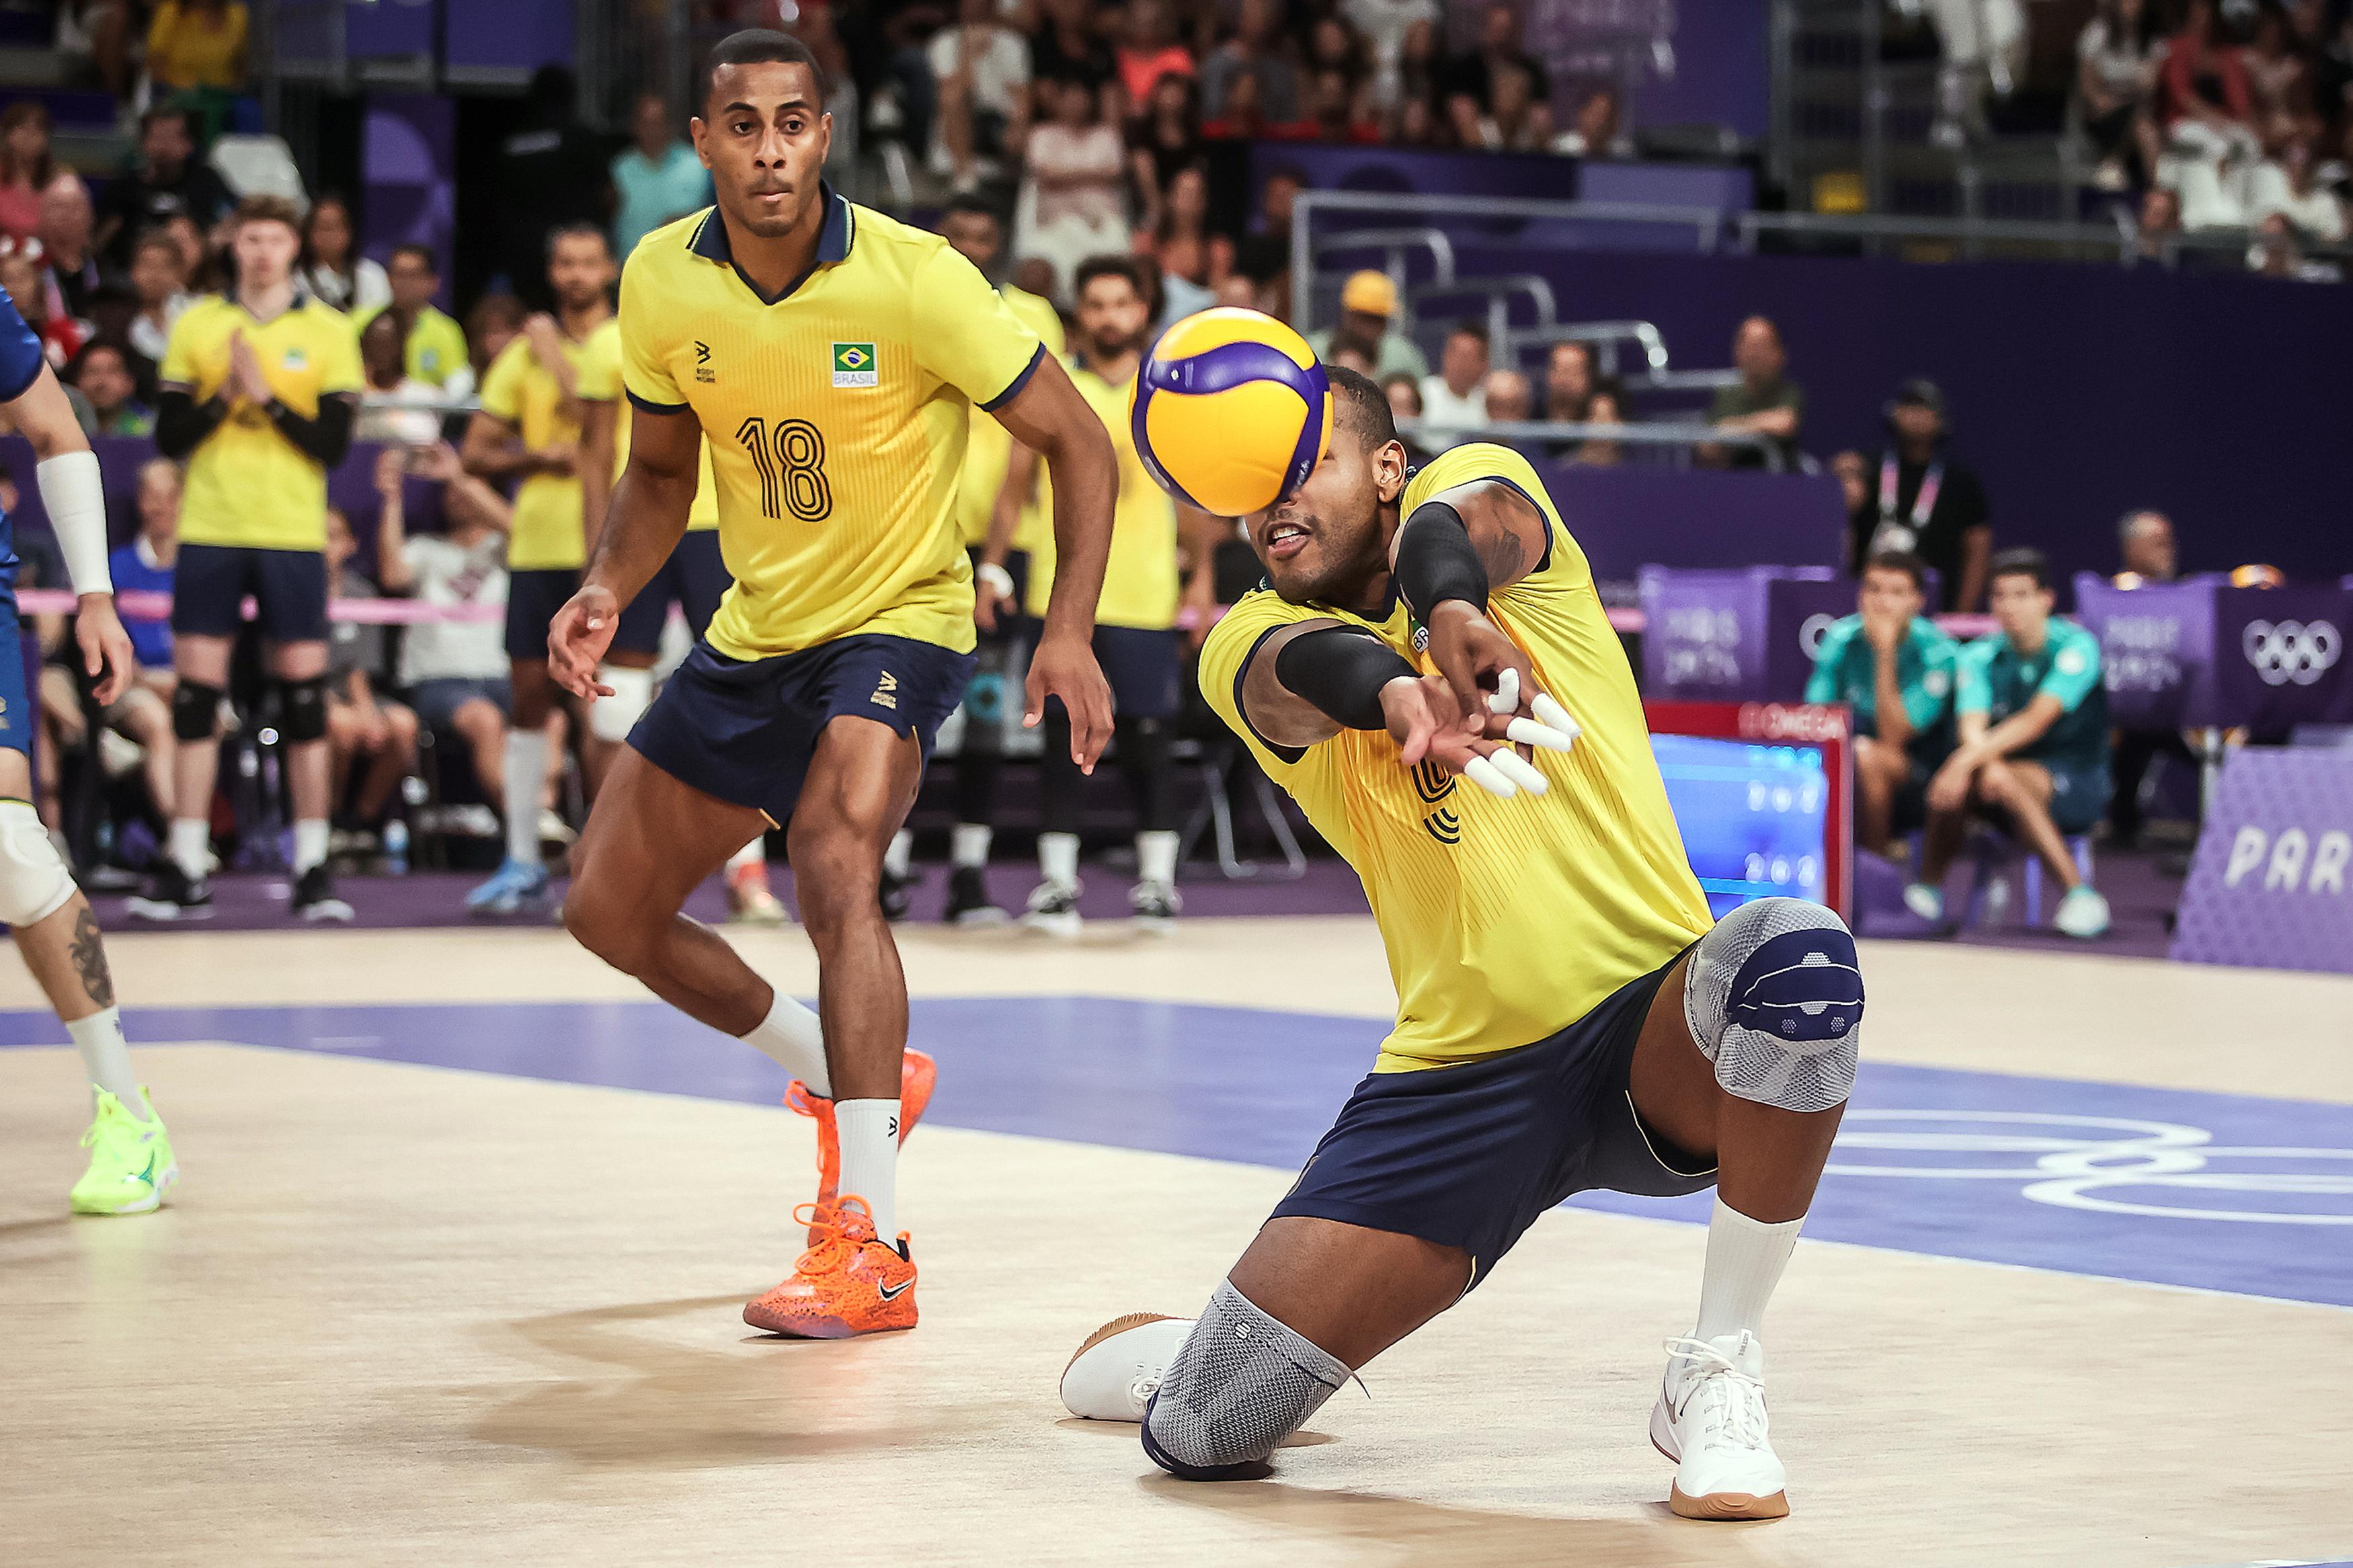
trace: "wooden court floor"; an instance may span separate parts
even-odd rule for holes
[[[1704,1233],[1688,1223],[1569,1208],[1547,1216],[1482,1289],[1329,1404],[1271,1481],[1192,1487],[1157,1476],[1125,1429],[1065,1418],[1053,1383],[1076,1340],[1120,1311],[1194,1311],[1290,1177],[1266,1166],[927,1123],[906,1149],[901,1200],[923,1267],[921,1329],[883,1341],[799,1345],[752,1334],[736,1311],[791,1265],[789,1207],[808,1187],[807,1124],[773,1107],[244,1044],[225,1026],[143,1055],[187,1173],[176,1206],[145,1221],[68,1218],[84,1093],[63,1045],[0,1049],[0,1563],[609,1563],[877,1560],[901,1563],[1831,1564],[2063,1563],[2157,1568],[2334,1560],[2353,1552],[2353,1313],[2344,1308],[1934,1256],[1939,1246],[1802,1245],[1767,1325],[1777,1443],[1791,1471],[1792,1518],[1761,1525],[1699,1526],[1665,1511],[1669,1468],[1644,1438],[1662,1337],[1689,1324]],[[1871,1056],[1930,1068],[2353,1106],[2353,983],[2089,958],[1871,945]],[[554,931],[124,937],[111,945],[135,1039],[139,1009],[634,999]],[[1077,950],[916,931],[903,944],[918,998],[1095,996],[1375,1018],[1389,1002],[1368,921],[1201,921],[1167,942],[1136,942],[1108,928]],[[745,942],[762,965],[806,994],[806,946],[791,931]],[[17,967],[2,965],[0,1010],[37,1005]],[[2353,1229],[2313,1225],[2301,1241],[2344,1254]]]

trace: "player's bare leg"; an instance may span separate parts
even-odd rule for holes
[[[2052,773],[2042,763],[2010,758],[1989,763],[1978,775],[1974,787],[1978,799],[2004,812],[2030,850],[2051,870],[2063,893],[2053,915],[2053,925],[2064,934],[2085,940],[2105,934],[2111,923],[2111,912],[2105,897],[2084,882],[2050,810],[2056,788]]]
[[[1877,853],[1892,846],[1895,795],[1902,787],[1909,763],[1904,750],[1868,737],[1855,737],[1855,842]]]

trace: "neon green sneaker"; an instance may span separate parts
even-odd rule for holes
[[[168,1135],[149,1100],[147,1121],[135,1119],[112,1093],[97,1090],[95,1117],[81,1143],[93,1152],[88,1170],[71,1190],[70,1204],[75,1214],[122,1215],[151,1212],[160,1207],[164,1193],[177,1181],[178,1170]]]

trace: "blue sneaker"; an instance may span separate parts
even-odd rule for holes
[[[512,915],[519,912],[526,902],[536,904],[545,901],[551,879],[545,867],[507,859],[491,878],[469,893],[465,901],[468,913],[489,915]]]

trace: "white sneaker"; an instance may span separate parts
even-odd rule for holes
[[[2071,937],[2086,940],[2094,939],[2105,933],[2111,926],[2111,910],[2105,897],[2088,885],[2079,885],[2065,893],[2054,912],[2053,922],[2055,929]]]
[[[1130,900],[1134,921],[1139,929],[1164,933],[1174,930],[1176,921],[1182,909],[1181,897],[1172,884],[1148,880],[1137,882],[1131,889]]]
[[[1039,884],[1029,895],[1021,923],[1028,929],[1063,938],[1076,937],[1082,932],[1083,921],[1078,908],[1079,889],[1078,885],[1050,880]]]
[[[1140,1423],[1166,1371],[1194,1327],[1194,1321],[1146,1313],[1133,1313],[1114,1320],[1087,1337],[1067,1365],[1059,1386],[1062,1402],[1072,1414],[1086,1419]]]
[[[1706,1341],[1683,1337],[1665,1342],[1672,1358],[1650,1427],[1653,1446],[1679,1466],[1669,1500],[1673,1513],[1696,1520],[1756,1520],[1785,1517],[1789,1511],[1785,1493],[1785,1471],[1769,1443],[1766,1402],[1762,1386],[1763,1352],[1753,1332],[1746,1331]]]
[[[1930,923],[1942,923],[1945,912],[1945,900],[1941,889],[1926,883],[1912,883],[1904,888],[1903,898],[1906,909],[1918,919]]]

